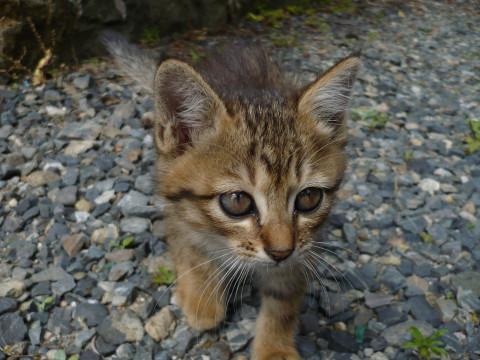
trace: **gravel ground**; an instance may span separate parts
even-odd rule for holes
[[[324,256],[336,269],[319,268],[323,283],[314,282],[303,307],[298,337],[299,349],[305,359],[416,359],[412,351],[401,349],[413,325],[428,335],[438,328],[448,329],[442,338],[451,359],[480,359],[480,221],[480,152],[465,155],[465,137],[469,134],[468,119],[480,119],[479,3],[421,1],[408,5],[370,6],[353,16],[338,14],[317,14],[313,23],[304,15],[294,16],[276,30],[262,31],[262,25],[250,25],[286,68],[309,79],[355,49],[363,48],[364,65],[355,89],[349,142],[350,166],[338,202],[323,233],[332,244],[332,252]],[[254,289],[245,289],[241,306],[217,332],[197,333],[188,327],[167,286],[171,266],[164,241],[161,200],[153,198],[151,174],[154,157],[148,112],[152,110],[152,100],[106,64],[84,66],[80,71],[61,75],[38,88],[26,82],[0,88],[0,348],[0,359],[23,354],[50,359],[238,359],[246,359],[259,302]],[[229,37],[225,35],[200,40],[208,47]],[[288,41],[288,48],[278,46]]]

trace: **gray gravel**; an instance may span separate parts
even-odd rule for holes
[[[480,119],[480,93],[479,15],[474,3],[421,1],[409,5],[371,6],[360,9],[356,15],[316,14],[320,28],[305,25],[305,14],[292,17],[279,30],[265,30],[259,24],[250,25],[288,71],[299,74],[303,80],[312,80],[319,69],[326,69],[343,56],[362,47],[364,65],[355,88],[348,150],[351,156],[348,173],[324,233],[333,253],[324,254],[335,270],[319,269],[324,287],[314,281],[303,306],[297,344],[305,359],[414,359],[413,352],[401,349],[409,336],[408,329],[414,325],[427,335],[442,327],[448,331],[442,338],[451,359],[480,359],[480,221],[480,151],[466,156],[464,151],[469,119]],[[242,305],[217,332],[199,333],[189,328],[172,297],[175,291],[159,284],[158,268],[171,269],[172,265],[166,253],[161,201],[152,196],[152,167],[155,155],[147,119],[153,102],[133,84],[116,75],[110,64],[84,66],[75,73],[62,74],[38,88],[26,81],[10,86],[0,86],[0,348],[0,360],[12,355],[35,355],[54,360],[79,353],[80,359],[245,359],[248,355],[259,301],[254,288],[244,290]],[[296,38],[289,48],[276,47],[279,36]],[[200,40],[207,47],[229,39],[227,35]]]

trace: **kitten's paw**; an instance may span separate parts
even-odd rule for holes
[[[255,360],[301,360],[301,358],[299,354],[294,350],[290,350],[288,351],[275,351],[271,353],[266,353],[256,354],[254,357]]]
[[[198,298],[183,296],[178,296],[177,298],[178,303],[186,317],[190,327],[202,331],[212,329],[219,325],[224,320],[226,312],[225,306],[218,301],[212,300],[207,303],[205,300],[200,302]]]

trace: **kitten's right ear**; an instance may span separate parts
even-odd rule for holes
[[[219,118],[226,115],[225,106],[217,95],[212,89],[194,69],[185,63],[177,60],[167,60],[160,65],[156,73],[154,83],[154,91],[156,110],[155,133],[155,143],[159,152],[165,154],[177,154],[182,152],[186,146],[193,144],[204,132],[215,128]]]

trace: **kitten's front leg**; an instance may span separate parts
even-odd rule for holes
[[[176,296],[178,303],[185,315],[190,326],[198,330],[206,330],[214,328],[225,318],[226,310],[224,288],[219,280],[221,274],[217,266],[213,264],[206,258],[198,255],[192,251],[187,254],[175,258],[176,267],[179,275],[176,292]]]
[[[303,296],[303,291],[296,291],[294,294],[278,293],[271,291],[262,291],[262,303],[256,326],[256,333],[253,346],[253,358],[256,360],[299,360],[301,358],[296,349],[294,337],[298,319],[299,310]]]

